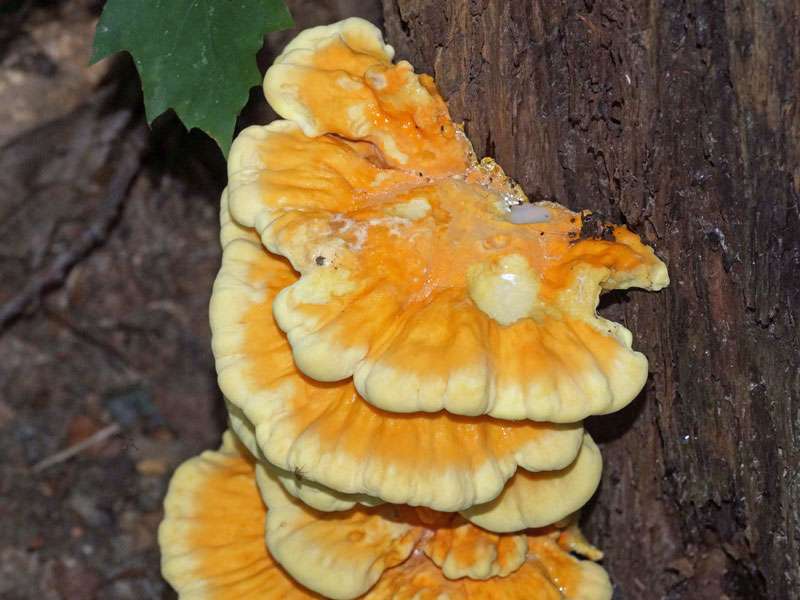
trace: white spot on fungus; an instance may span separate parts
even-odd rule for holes
[[[468,269],[467,276],[468,289],[470,296],[478,308],[502,325],[509,325],[520,319],[530,315],[537,301],[539,282],[537,277],[524,257],[518,254],[505,255],[496,262],[474,264]]]
[[[550,213],[547,208],[530,204],[518,204],[510,208],[509,220],[515,224],[530,224],[546,222],[550,220]]]
[[[366,137],[369,133],[370,125],[366,117],[363,104],[355,104],[347,108],[347,117],[350,121],[350,126],[354,135],[358,137]]]
[[[423,218],[429,214],[431,207],[427,199],[421,196],[417,196],[407,202],[398,204],[391,207],[386,211],[395,216],[415,221]]]
[[[372,72],[368,71],[366,74],[366,78],[370,86],[371,87],[376,90],[380,90],[384,89],[387,85],[387,80],[384,74],[380,73]]]
[[[408,156],[400,150],[394,138],[387,134],[380,132],[376,132],[375,136],[382,144],[386,155],[401,164],[406,164],[408,161]]]
[[[362,83],[346,75],[342,75],[336,80],[336,84],[341,88],[348,91],[354,91],[359,89],[363,87]]]

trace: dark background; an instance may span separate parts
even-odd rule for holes
[[[300,29],[358,14],[384,27],[388,41],[420,70],[434,74],[456,120],[463,120],[478,153],[494,156],[534,199],[554,199],[574,209],[592,208],[628,225],[652,244],[669,265],[673,285],[662,293],[618,292],[604,298],[600,311],[633,330],[635,345],[650,357],[652,377],[640,398],[618,415],[593,419],[589,426],[603,448],[606,467],[601,490],[584,515],[586,532],[604,549],[618,599],[780,599],[800,597],[800,324],[800,41],[800,4],[790,0],[771,2],[539,1],[308,0],[288,3]],[[219,260],[217,210],[226,168],[214,144],[198,132],[186,133],[170,114],[157,120],[151,134],[144,124],[136,74],[125,55],[86,69],[93,29],[102,1],[13,0],[0,5],[0,599],[141,599],[174,597],[159,575],[156,533],[169,474],[182,460],[217,443],[225,419],[210,356],[207,304]],[[239,124],[264,123],[273,118],[256,88]],[[109,438],[44,469],[36,464],[99,433]],[[294,32],[271,34],[259,59],[263,68]]]

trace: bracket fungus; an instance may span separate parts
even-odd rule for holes
[[[229,202],[233,219],[256,230],[268,251],[286,257],[301,277],[279,293],[272,308],[277,323],[287,334],[298,369],[321,383],[351,379],[361,396],[376,407],[393,412],[447,412],[467,416],[488,415],[502,419],[568,422],[617,410],[634,399],[648,374],[646,357],[632,350],[630,332],[595,315],[600,291],[636,287],[657,290],[669,283],[665,267],[649,247],[623,226],[600,239],[580,236],[582,216],[554,203],[529,203],[493,161],[476,162],[469,141],[452,122],[431,78],[416,75],[406,61],[392,65],[393,48],[382,43],[378,30],[357,19],[308,30],[292,40],[265,75],[264,90],[271,105],[285,120],[245,129],[233,144],[229,161]]]
[[[222,261],[210,307],[214,357],[231,424],[220,449],[189,460],[173,475],[159,536],[165,576],[184,598],[443,598],[610,599],[611,587],[606,573],[595,561],[603,556],[581,537],[574,520],[600,483],[600,451],[583,428],[583,418],[621,409],[639,393],[647,376],[647,358],[632,349],[632,333],[595,313],[601,292],[634,287],[657,290],[669,284],[666,267],[634,233],[587,211],[578,213],[552,202],[531,202],[491,158],[478,161],[460,125],[453,123],[431,77],[415,73],[408,61],[392,62],[394,52],[373,25],[356,18],[300,32],[264,76],[264,95],[283,120],[246,129],[235,139],[229,158],[229,184],[220,202]]]
[[[219,451],[208,451],[185,462],[174,474],[165,504],[165,516],[159,530],[163,574],[185,600],[360,598],[367,600],[416,599],[462,599],[589,600],[610,599],[611,587],[607,574],[597,563],[576,556],[601,556],[592,546],[572,543],[569,523],[502,536],[487,532],[452,514],[394,505],[321,514],[291,498],[268,472],[259,464],[229,431]]]
[[[215,286],[211,306],[211,324],[220,385],[228,401],[232,425],[242,439],[255,441],[247,447],[281,469],[302,472],[304,478],[348,494],[360,494],[399,504],[421,505],[444,511],[455,511],[494,499],[519,466],[530,471],[551,471],[568,467],[578,454],[583,438],[581,423],[558,424],[462,417],[445,413],[400,414],[379,410],[360,398],[352,382],[319,383],[303,375],[296,367],[285,335],[276,326],[271,309],[276,295],[299,279],[287,262],[263,249],[252,231],[233,226],[222,201],[222,221],[227,224],[222,264]]]

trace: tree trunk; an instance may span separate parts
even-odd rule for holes
[[[479,155],[492,155],[533,199],[554,199],[574,209],[591,208],[629,226],[650,242],[669,265],[672,283],[663,293],[615,293],[601,303],[605,315],[623,322],[634,332],[635,346],[649,357],[652,376],[643,394],[623,413],[594,419],[588,426],[603,447],[606,468],[600,492],[585,516],[589,536],[606,551],[605,563],[615,583],[616,599],[800,598],[800,321],[800,106],[800,4],[792,0],[769,2],[646,1],[520,2],[509,0],[383,0],[386,34],[401,58],[434,75],[455,119],[463,121]]]

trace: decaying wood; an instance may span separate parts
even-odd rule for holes
[[[619,598],[786,599],[800,595],[800,252],[800,5],[793,1],[725,3],[696,0],[686,2],[624,1],[545,2],[384,0],[386,35],[402,57],[435,76],[455,118],[463,120],[479,154],[494,156],[534,199],[555,199],[573,208],[599,209],[643,235],[668,263],[673,284],[662,293],[623,292],[603,301],[603,312],[632,328],[636,346],[650,358],[652,377],[643,395],[623,413],[594,420],[589,427],[603,445],[606,468],[601,490],[586,519],[590,537],[604,548]]]

